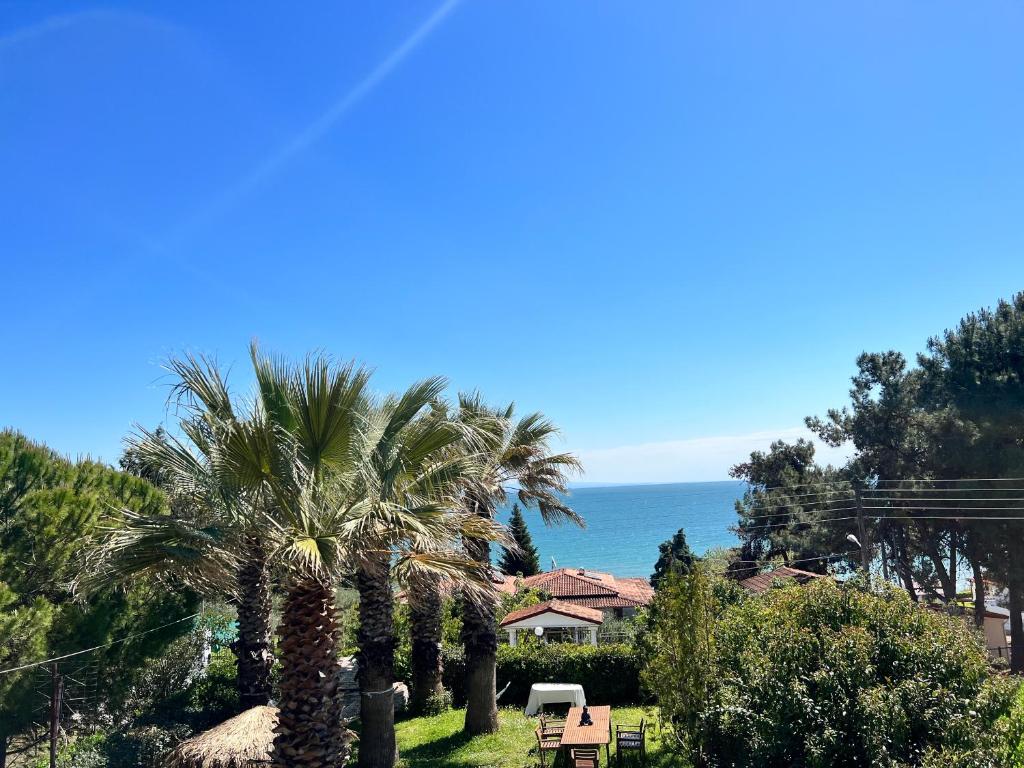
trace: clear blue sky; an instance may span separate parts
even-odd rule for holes
[[[374,365],[382,390],[432,374],[551,415],[592,466],[588,480],[716,479],[751,446],[845,400],[854,358],[860,351],[894,348],[911,353],[963,314],[1024,287],[1024,11],[1012,2],[579,2],[466,0],[458,2],[252,4],[217,3],[0,3],[0,251],[5,327],[0,337],[0,421],[66,452],[115,460],[132,422],[154,425],[165,416],[160,361],[184,349],[214,353],[243,370],[248,340],[297,356],[317,346]]]

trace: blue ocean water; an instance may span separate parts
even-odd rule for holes
[[[733,502],[742,495],[744,484],[734,481],[575,488],[568,497],[569,504],[587,521],[585,530],[569,525],[546,527],[535,510],[524,509],[525,518],[545,570],[552,568],[552,557],[559,567],[581,567],[622,576],[650,576],[658,554],[658,545],[669,538],[680,528],[684,528],[689,545],[698,555],[712,548],[734,546],[738,541],[728,528],[737,521]],[[499,513],[502,520],[507,523],[510,505]]]

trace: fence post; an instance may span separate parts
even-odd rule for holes
[[[51,663],[51,693],[49,727],[49,768],[56,768],[57,762],[57,751],[59,735],[63,690],[63,677],[59,672],[58,663]]]

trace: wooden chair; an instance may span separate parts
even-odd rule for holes
[[[539,756],[541,768],[545,768],[545,753],[549,752],[554,753],[552,760],[552,765],[554,764],[554,760],[561,748],[561,734],[544,734],[541,728],[537,728],[535,734],[537,739]]]
[[[639,725],[617,725],[615,735],[617,763],[621,766],[623,751],[634,751],[639,753],[642,762],[646,763],[646,721],[642,718]]]
[[[575,748],[570,750],[570,768],[599,768],[599,750],[591,748]]]
[[[541,712],[540,717],[540,729],[544,735],[555,735],[560,736],[564,732],[567,720],[551,718]]]

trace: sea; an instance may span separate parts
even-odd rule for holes
[[[539,552],[542,568],[569,567],[609,572],[615,575],[649,577],[658,556],[658,546],[684,528],[689,547],[698,555],[710,549],[735,546],[739,541],[729,528],[737,521],[734,504],[742,495],[745,484],[735,481],[718,482],[623,485],[573,488],[566,498],[570,506],[584,519],[586,526],[582,530],[575,525],[545,526],[536,510],[524,508],[524,515],[534,543]],[[507,523],[514,495],[512,491],[509,504],[499,512],[499,517]]]

